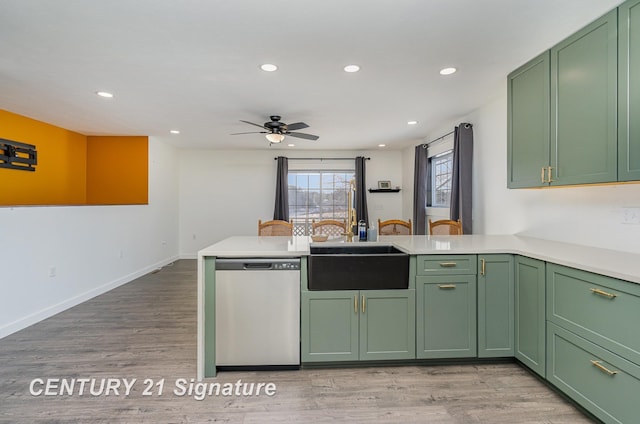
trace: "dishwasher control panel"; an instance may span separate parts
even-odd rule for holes
[[[298,262],[285,262],[281,263],[273,263],[273,269],[276,270],[299,270],[300,268],[300,263]]]

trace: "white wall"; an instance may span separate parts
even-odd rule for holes
[[[564,187],[549,189],[507,189],[507,100],[505,79],[504,85],[496,89],[495,95],[487,104],[467,115],[446,124],[425,139],[429,140],[450,131],[461,122],[471,122],[474,126],[474,150],[473,221],[474,233],[489,234],[517,234],[632,252],[640,253],[640,225],[622,224],[624,207],[640,208],[640,184],[623,184],[596,186]],[[405,152],[404,167],[413,166]]]
[[[271,150],[249,151],[181,150],[180,155],[180,257],[195,257],[198,250],[230,236],[239,235],[257,235],[257,219],[272,220],[275,200],[276,156],[299,157],[347,157],[366,156],[372,159],[366,163],[366,177],[367,187],[376,188],[378,180],[390,180],[393,186],[403,186],[402,151],[293,151]],[[370,223],[378,219],[409,218],[411,210],[404,212],[401,193],[367,193]],[[328,161],[317,163],[313,161],[289,161],[291,170],[303,167],[322,167],[326,170]],[[346,161],[333,161],[331,167],[344,167]]]
[[[149,204],[137,206],[92,206],[0,208],[0,338],[129,281],[178,258],[178,169],[175,149],[150,137],[149,146]],[[55,277],[48,277],[51,267],[55,267]]]

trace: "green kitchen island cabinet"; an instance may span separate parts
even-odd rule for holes
[[[546,333],[545,328],[546,319],[545,314],[545,262],[543,261],[522,256],[516,256],[515,263],[515,357],[526,366],[541,376],[545,376]]]
[[[417,348],[416,357],[420,359],[437,358],[464,358],[477,356],[477,310],[476,275],[477,259],[476,255],[420,255],[417,259],[416,289],[417,293],[417,311],[416,336]]]
[[[302,292],[301,305],[302,310],[301,323],[302,363],[371,360],[415,359],[415,289],[401,290],[370,290],[306,291]]]
[[[514,302],[515,298],[514,291],[514,260],[513,255],[498,254],[478,255],[478,357],[482,358],[499,357],[514,357]]]

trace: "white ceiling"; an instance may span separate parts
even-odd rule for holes
[[[0,0],[0,108],[83,133],[94,135],[152,135],[187,148],[248,149],[272,149],[262,134],[228,135],[237,132],[261,130],[238,120],[265,123],[270,115],[281,115],[284,123],[304,121],[311,126],[301,131],[321,136],[317,142],[286,138],[297,143],[294,149],[371,149],[384,142],[390,149],[405,147],[451,121],[486,103],[504,84],[507,73],[622,2],[619,0],[232,0]],[[258,69],[261,63],[277,63],[279,71],[267,73]],[[343,66],[354,63],[362,67],[358,74],[345,74]],[[445,78],[437,72],[450,65],[460,70]],[[115,98],[107,100],[94,94],[99,90],[114,92]],[[181,135],[169,135],[170,129],[180,129]],[[419,120],[418,125],[408,126],[408,120]]]

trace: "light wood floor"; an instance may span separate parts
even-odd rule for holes
[[[517,364],[381,367],[346,369],[306,369],[298,371],[263,372],[221,372],[217,378],[205,380],[210,383],[274,383],[277,387],[275,396],[208,396],[200,402],[192,396],[179,396],[173,393],[177,379],[195,378],[196,348],[196,264],[194,260],[182,260],[0,340],[0,423],[187,423],[210,422],[249,423],[508,423],[588,423],[593,422]],[[32,379],[115,378],[137,379],[131,395],[108,396],[74,395],[32,396],[29,389]],[[158,395],[156,385],[151,396],[143,396],[145,378],[157,384],[164,378],[163,395]]]

